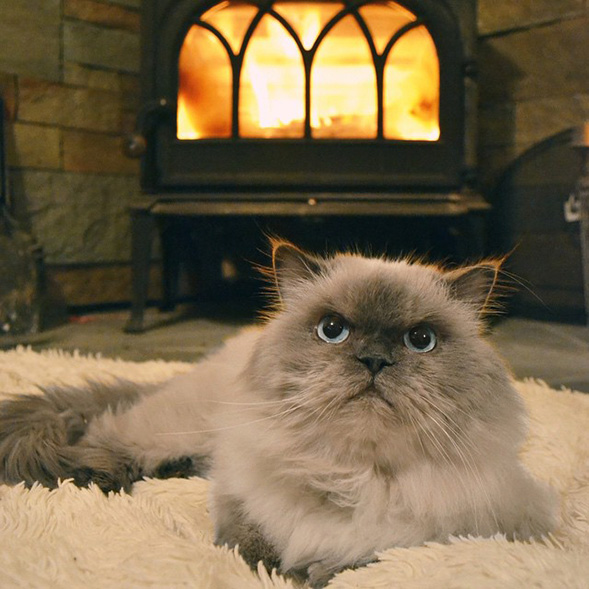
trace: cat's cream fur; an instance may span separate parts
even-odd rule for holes
[[[262,327],[249,329],[227,342],[223,348],[195,366],[194,370],[148,392],[129,408],[97,412],[80,439],[73,440],[51,464],[66,464],[52,476],[75,476],[126,487],[133,476],[157,473],[160,464],[189,456],[210,459],[212,484],[211,511],[219,543],[239,544],[252,562],[260,557],[286,571],[308,572],[312,583],[320,585],[341,568],[370,562],[378,551],[394,546],[414,546],[430,540],[445,541],[452,535],[491,535],[499,532],[521,540],[546,534],[555,526],[556,504],[550,488],[532,478],[517,458],[527,428],[524,408],[499,357],[481,335],[480,320],[496,278],[497,265],[488,263],[448,272],[415,263],[341,255],[324,259],[309,256],[287,243],[274,244],[274,277],[279,298],[275,312]],[[33,478],[29,458],[13,450],[16,430],[0,438],[0,455],[4,460],[5,479]],[[317,323],[327,314],[339,314],[351,327],[348,339],[335,345],[317,336]],[[438,338],[434,350],[418,354],[403,344],[403,333],[421,323],[432,327]],[[365,357],[382,359],[379,371],[368,370]],[[9,407],[0,425],[7,424],[12,411]]]

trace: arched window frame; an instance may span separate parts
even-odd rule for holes
[[[268,14],[282,25],[297,45],[302,57],[305,83],[304,94],[304,109],[305,115],[303,139],[313,139],[311,124],[311,101],[312,97],[311,72],[316,54],[322,42],[337,24],[346,17],[351,15],[357,23],[368,45],[375,69],[377,104],[376,112],[377,120],[377,131],[375,139],[389,141],[399,141],[399,139],[385,139],[384,134],[384,119],[385,115],[384,94],[384,73],[387,60],[397,42],[407,33],[421,26],[431,35],[426,20],[404,2],[393,0],[393,3],[409,11],[415,16],[415,20],[404,25],[396,31],[379,55],[369,27],[359,10],[362,6],[379,3],[372,0],[355,1],[351,0],[338,0],[336,4],[344,4],[344,8],[333,16],[323,27],[316,40],[309,49],[305,49],[298,35],[287,19],[273,8],[275,0],[266,0],[262,2],[246,2],[257,7],[258,11],[247,28],[239,51],[235,54],[230,44],[216,27],[201,19],[209,10],[222,3],[217,1],[203,5],[188,25],[187,32],[191,26],[199,26],[208,30],[218,38],[227,52],[232,72],[232,80],[231,139],[244,139],[240,136],[239,105],[240,83],[244,60],[250,41],[263,17]],[[436,40],[432,37],[433,42],[437,52]],[[438,59],[438,68],[442,67]]]

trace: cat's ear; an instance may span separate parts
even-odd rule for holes
[[[480,313],[488,311],[493,299],[493,292],[496,286],[499,272],[501,265],[501,260],[488,260],[475,265],[445,272],[444,279],[450,288],[451,295],[455,298],[473,307]]]
[[[320,259],[306,253],[289,242],[281,240],[272,240],[272,261],[273,275],[276,287],[281,298],[287,298],[296,291],[298,287],[321,274],[322,266]]]

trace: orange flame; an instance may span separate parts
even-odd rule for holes
[[[349,15],[338,22],[318,46],[311,70],[311,133],[314,138],[375,138],[377,133],[377,92],[375,68],[369,46],[354,18]],[[305,74],[302,55],[295,41],[279,21],[270,15],[264,15],[250,40],[245,56],[241,73],[238,112],[239,136],[266,138],[303,137],[305,116]],[[436,141],[439,137],[439,65],[435,45],[425,27],[419,26],[405,34],[393,47],[384,69],[384,138],[391,139]],[[180,77],[177,118],[179,139],[197,139],[209,137],[229,137],[231,132],[232,76],[231,65],[225,49],[212,33],[195,25],[190,30],[182,47],[179,63]],[[319,2],[278,2],[273,7],[291,22],[306,50],[311,49],[325,23],[341,8],[338,4]],[[228,2],[201,17],[215,26],[228,40],[234,53],[238,54],[244,33],[256,10],[252,5],[234,4]],[[372,31],[378,51],[382,51],[388,39],[400,25],[414,20],[413,15],[392,2],[370,5],[363,15]],[[389,28],[383,33],[385,21],[380,12],[389,18]],[[390,20],[390,6],[396,7],[395,18]]]

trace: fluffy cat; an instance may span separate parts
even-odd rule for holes
[[[0,477],[9,482],[37,480],[48,486],[71,476],[80,486],[94,481],[105,490],[127,489],[140,477],[207,473],[211,480],[211,510],[218,544],[236,545],[252,566],[260,559],[284,572],[308,576],[312,585],[321,587],[337,570],[370,562],[378,550],[446,540],[452,535],[492,535],[499,532],[517,540],[545,535],[554,527],[557,518],[555,496],[550,488],[530,476],[517,457],[526,432],[526,412],[503,364],[481,334],[481,319],[497,277],[498,264],[490,262],[448,271],[416,263],[344,255],[316,258],[283,241],[274,243],[272,275],[278,296],[276,307],[262,327],[245,330],[186,374],[142,391],[125,384],[109,389],[93,384],[82,390],[47,390],[44,395],[7,400],[0,408]]]

